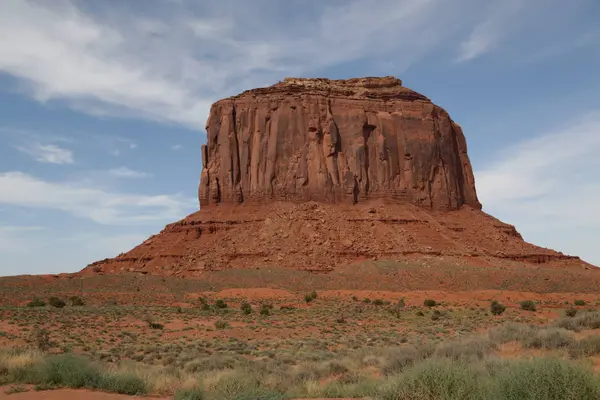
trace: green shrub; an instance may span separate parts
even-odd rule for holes
[[[572,358],[576,358],[600,355],[600,336],[596,335],[593,336],[589,336],[571,344],[569,348],[569,354]]]
[[[222,299],[218,299],[215,303],[215,306],[220,309],[224,309],[228,307],[227,303],[223,300]]]
[[[426,299],[423,304],[427,307],[434,307],[439,304],[434,300],[432,299]]]
[[[447,360],[432,359],[416,364],[401,374],[389,379],[386,383],[380,386],[378,396],[381,400],[435,400],[439,399],[460,400],[482,399],[480,383],[475,374],[467,364],[460,363]]]
[[[90,360],[70,354],[66,354],[47,357],[42,363],[31,368],[29,374],[24,379],[24,383],[35,384],[43,384],[56,387],[85,388],[95,389],[100,387],[102,376],[100,370]]]
[[[520,302],[520,308],[523,310],[535,312],[536,310],[536,305],[534,301],[530,300],[525,300]]]
[[[205,398],[204,391],[203,389],[199,387],[195,387],[195,388],[184,389],[177,391],[174,397],[174,400],[204,400]]]
[[[214,325],[216,329],[224,329],[228,327],[229,326],[227,322],[222,320],[218,320],[216,321],[215,321]]]
[[[600,387],[597,379],[592,372],[583,366],[565,360],[541,358],[535,358],[528,360],[521,360],[504,363],[502,367],[498,368],[494,374],[493,385],[490,389],[489,399],[508,400],[526,399],[563,400],[594,399],[600,399]]]
[[[247,315],[252,313],[252,308],[250,304],[248,302],[244,301],[243,303],[242,301],[240,308],[243,312],[244,314],[248,314]]]
[[[565,310],[565,314],[567,317],[571,317],[571,318],[576,316],[578,311],[577,309],[571,307],[571,308]]]
[[[587,303],[583,300],[579,300],[579,299],[574,301],[574,305],[579,306],[585,306],[586,304]]]
[[[69,298],[71,305],[72,306],[77,307],[86,305],[83,299],[77,296],[73,296]]]
[[[363,303],[367,304],[371,303],[371,302],[370,298],[364,298],[363,301]]]
[[[102,376],[99,386],[96,388],[105,391],[132,396],[137,395],[143,395],[147,393],[148,389],[146,383],[139,377],[131,373],[112,373]]]
[[[506,309],[506,307],[502,304],[497,301],[498,300],[493,300],[490,305],[490,312],[494,315],[499,315],[503,314]]]
[[[263,304],[260,310],[260,314],[263,315],[270,315],[270,312],[272,308],[267,305],[265,305]]]
[[[574,331],[578,331],[582,329],[600,329],[600,313],[596,312],[588,312],[579,314],[577,316],[570,318],[562,318],[556,322],[557,326],[570,330]]]
[[[422,313],[424,312],[420,310],[416,312],[415,315],[421,317],[422,317],[426,314]]]
[[[380,306],[385,304],[383,300],[381,299],[375,299],[372,304],[378,306]]]
[[[305,295],[304,298],[307,304],[311,302],[317,298],[317,294],[316,291],[313,290],[311,293]]]
[[[568,347],[573,343],[574,339],[570,333],[564,329],[560,328],[543,328],[531,335],[523,341],[524,346],[529,348],[546,349],[555,349]]]
[[[27,304],[27,307],[32,307],[30,308],[37,307],[43,307],[47,304],[44,301],[38,298],[35,298]]]
[[[36,349],[44,352],[51,348],[52,344],[50,340],[50,335],[48,330],[44,329],[40,329],[36,327],[31,334],[30,338],[30,342],[33,346]]]
[[[66,305],[65,301],[59,298],[55,297],[51,297],[48,301],[51,306],[57,308],[64,308]]]

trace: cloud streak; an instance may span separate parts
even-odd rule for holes
[[[58,164],[73,164],[74,162],[73,154],[71,150],[57,146],[58,145],[50,144],[33,143],[25,146],[16,146],[17,150],[30,156],[36,161],[41,163]]]
[[[476,173],[478,193],[486,211],[500,218],[515,224],[524,232],[525,236],[548,237],[548,243],[540,243],[550,247],[580,249],[580,254],[600,266],[600,253],[596,253],[593,246],[583,247],[573,242],[582,240],[577,232],[590,231],[586,234],[587,240],[600,242],[600,214],[597,210],[600,203],[600,185],[597,174],[600,169],[600,160],[596,157],[600,150],[600,111],[577,119],[562,128],[519,143],[503,150],[497,160]],[[562,232],[562,235],[548,235],[549,231]],[[563,235],[570,230],[575,235]]]
[[[57,210],[88,219],[100,224],[113,225],[152,223],[158,221],[165,222],[177,219],[193,210],[197,207],[195,200],[186,198],[180,195],[141,195],[107,191],[70,182],[48,182],[21,172],[0,173],[0,204],[18,207]]]

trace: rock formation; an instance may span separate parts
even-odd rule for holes
[[[203,168],[198,192],[201,210],[170,226],[127,253],[91,264],[83,274],[142,273],[182,276],[200,276],[233,268],[281,267],[327,273],[361,260],[424,260],[434,258],[459,266],[494,267],[498,288],[511,280],[506,268],[540,266],[577,271],[591,267],[579,259],[526,243],[513,226],[505,224],[481,211],[463,132],[446,112],[424,96],[405,87],[394,77],[339,80],[290,78],[269,87],[251,90],[213,104],[207,124],[207,144],[202,147]],[[469,290],[470,278],[460,280],[457,287]],[[405,272],[401,283],[406,286],[413,275]],[[427,284],[421,270],[415,275]],[[478,272],[485,281],[488,272]]]
[[[391,77],[342,80],[288,78],[270,87],[251,90],[216,103],[212,106],[206,127],[207,145],[202,146],[203,167],[199,189],[200,207],[226,203],[268,203],[274,201],[358,202],[382,197],[401,200],[434,209],[456,210],[465,204],[481,209],[476,194],[473,174],[467,153],[466,142],[460,127],[452,121],[447,113],[424,96],[403,86],[401,80]]]

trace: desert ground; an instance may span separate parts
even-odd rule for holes
[[[0,383],[2,390],[0,396],[15,399],[117,399],[119,395],[185,399],[283,399],[306,398],[442,399],[591,399],[600,397],[600,296],[594,291],[576,292],[567,282],[550,282],[565,290],[540,292],[496,289],[452,290],[411,290],[405,291],[341,289],[346,281],[312,273],[313,280],[292,278],[299,272],[282,270],[263,275],[280,280],[279,284],[260,280],[261,273],[253,274],[255,288],[227,287],[230,282],[221,275],[205,279],[161,277],[147,275],[97,276],[70,275],[2,278],[0,282]],[[358,270],[406,270],[410,262],[401,263],[365,261]],[[227,271],[242,284],[245,271]]]

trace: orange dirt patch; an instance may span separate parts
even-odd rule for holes
[[[128,400],[143,399],[144,397],[122,395],[84,390],[63,389],[47,391],[31,391],[20,393],[16,393],[8,395],[6,392],[10,387],[0,388],[0,399],[21,400],[62,400],[66,399],[73,400]],[[169,398],[160,398],[154,397],[155,400],[166,400]]]

